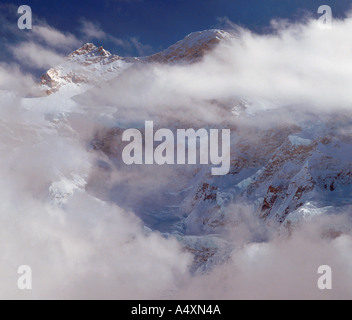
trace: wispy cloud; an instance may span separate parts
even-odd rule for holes
[[[53,67],[62,63],[65,61],[64,57],[54,51],[32,42],[25,42],[18,45],[12,46],[11,49],[16,59],[23,64],[32,67],[40,68],[40,69]]]
[[[48,45],[55,48],[64,49],[73,49],[78,47],[82,42],[76,38],[73,34],[69,33],[64,33],[47,25],[34,25],[32,31],[33,29],[33,36],[40,40],[42,40]]]
[[[29,93],[34,92],[39,90],[35,81],[30,74],[23,74],[20,70],[19,65],[12,64],[0,63],[0,90],[5,90],[14,93],[19,94],[19,96],[24,96]]]
[[[81,26],[80,30],[82,35],[82,38],[86,41],[103,40],[108,41],[130,52],[134,50],[141,56],[149,54],[152,52],[152,47],[144,44],[139,41],[138,37],[131,37],[124,39],[118,38],[106,32],[102,29],[98,23],[94,23],[90,21],[83,19],[81,22]]]
[[[138,37],[134,37],[130,38],[130,41],[134,47],[135,47],[137,51],[140,56],[145,56],[150,54],[153,52],[153,48],[151,46],[147,45],[145,45],[139,41]]]
[[[108,34],[102,30],[100,26],[96,23],[90,22],[92,21],[82,20],[81,23],[81,31],[83,35],[83,37],[86,37],[92,39],[97,39],[102,40],[107,38],[108,36]]]

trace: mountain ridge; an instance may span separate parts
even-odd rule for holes
[[[64,64],[49,69],[41,78],[41,87],[49,94],[55,93],[62,87],[69,84],[83,85],[86,84],[95,84],[100,81],[106,81],[118,76],[124,71],[136,63],[160,63],[164,64],[183,63],[194,63],[198,61],[208,52],[215,48],[221,41],[225,41],[232,38],[231,34],[225,31],[217,29],[213,29],[191,33],[173,45],[162,51],[145,57],[122,57],[111,53],[103,48],[102,46],[98,47],[92,43],[86,43],[68,55]]]

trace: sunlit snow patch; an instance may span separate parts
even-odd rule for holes
[[[293,212],[288,216],[287,221],[294,223],[297,223],[303,220],[304,221],[308,221],[312,219],[315,216],[328,213],[334,207],[330,206],[320,208],[316,207],[313,203],[309,202],[308,201],[305,205],[299,208]]]
[[[292,135],[291,135],[288,137],[290,141],[293,146],[302,146],[300,145],[305,146],[309,145],[313,142],[312,141],[308,139],[304,139],[300,137]]]
[[[52,199],[53,204],[58,206],[62,206],[63,205],[67,202],[68,198],[72,196],[74,192],[79,190],[83,190],[87,182],[86,181],[85,177],[73,174],[71,179],[64,177],[59,181],[53,182],[51,186],[49,188],[49,192]]]

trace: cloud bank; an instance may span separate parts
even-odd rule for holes
[[[332,30],[322,30],[316,20],[309,20],[303,24],[289,24],[281,22],[273,22],[273,32],[269,34],[259,35],[248,30],[237,27],[233,39],[219,46],[210,54],[206,55],[202,61],[191,65],[163,65],[143,66],[123,75],[114,82],[99,89],[95,89],[83,96],[81,102],[89,104],[90,99],[95,103],[112,105],[130,114],[136,108],[134,116],[144,118],[146,114],[152,116],[178,113],[175,117],[194,118],[198,117],[206,121],[213,119],[216,124],[228,116],[223,111],[223,106],[236,107],[241,100],[248,101],[253,112],[266,109],[294,107],[298,109],[310,110],[312,113],[350,111],[352,102],[349,88],[352,81],[351,74],[352,67],[350,54],[352,46],[346,35],[352,31],[352,20],[348,18],[344,20],[335,20]]]

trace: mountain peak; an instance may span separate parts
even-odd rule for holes
[[[86,43],[80,48],[76,50],[68,56],[71,58],[78,56],[86,55],[89,56],[107,57],[111,56],[111,53],[103,48],[102,46],[100,47],[95,46],[93,43]]]
[[[208,52],[215,48],[221,41],[225,41],[234,37],[229,33],[225,31],[217,29],[208,30],[195,32],[188,35],[182,40],[179,41],[162,52],[158,53],[146,58],[150,62],[173,63],[181,61],[187,62],[191,63],[199,60]]]

